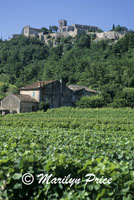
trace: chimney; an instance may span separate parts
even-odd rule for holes
[[[41,82],[38,82],[38,88],[42,87],[41,86]]]

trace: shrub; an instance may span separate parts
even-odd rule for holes
[[[6,84],[1,85],[0,90],[1,92],[5,92],[6,93],[8,91],[9,85],[5,83]]]
[[[5,94],[4,93],[0,93],[0,102],[3,98],[4,100]]]
[[[44,101],[41,101],[39,104],[39,110],[42,110],[47,111],[47,110],[50,106],[50,102],[49,104],[48,100]]]
[[[8,93],[9,92],[10,93],[14,93],[15,94],[19,93],[19,89],[14,85],[9,85]]]
[[[122,97],[125,101],[125,106],[130,107],[132,107],[133,109],[134,105],[134,88],[124,88],[122,93]]]
[[[123,107],[129,107],[133,108],[134,106],[134,88],[124,88],[120,94],[119,93],[119,97],[115,97],[113,102],[109,104],[108,103],[108,107],[118,108]]]
[[[104,100],[102,96],[98,95],[96,96],[85,96],[81,97],[81,98],[76,104],[77,107],[84,108],[99,108],[105,106]]]
[[[125,107],[126,103],[125,99],[121,98],[115,98],[113,102],[107,105],[108,107],[117,108]]]

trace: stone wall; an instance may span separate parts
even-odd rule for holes
[[[44,86],[41,90],[41,99],[44,101],[48,100],[50,104],[51,109],[52,108],[56,108],[60,106],[60,82],[58,81],[54,81],[56,82],[53,82]]]
[[[20,113],[29,112],[36,111],[38,108],[38,103],[34,102],[23,102],[21,101],[16,97],[12,94],[10,94],[1,101],[1,108],[9,110],[11,112],[17,111],[15,112]]]
[[[108,39],[117,40],[125,35],[125,32],[120,32],[110,31],[108,32],[96,33],[96,40],[103,40],[101,39],[105,40]]]
[[[88,34],[92,34],[96,35],[96,41],[99,40],[104,40],[109,39],[116,40],[124,36],[125,34],[125,32],[120,33],[118,32],[113,31],[105,32],[100,32],[102,33],[96,32],[100,29],[98,27],[94,26],[82,25],[78,24],[74,24],[70,26],[67,25],[67,21],[65,20],[59,20],[59,29],[57,33],[47,34],[49,35],[44,35],[42,31],[41,33],[40,30],[35,28],[33,28],[29,26],[24,26],[23,31],[23,35],[27,37],[38,37],[39,39],[47,44],[50,42],[55,46],[57,45],[56,40],[59,37],[67,37],[69,36],[74,37],[80,34],[86,33]]]
[[[78,33],[83,33],[89,31],[94,31],[94,32],[98,31],[98,27],[94,26],[82,25],[76,24],[71,25],[73,26],[75,31],[76,29]]]
[[[50,104],[50,107],[53,108],[57,108],[61,106],[71,106],[72,104],[72,91],[68,88],[67,88],[65,84],[59,81],[54,81],[56,82],[53,82],[44,86],[41,90],[41,98],[43,101],[47,101],[48,100]]]
[[[38,110],[38,103],[30,102],[21,102],[20,105],[20,113],[29,112],[30,112]]]
[[[74,94],[74,102],[78,102],[76,101],[80,100],[81,97],[84,96],[85,92],[85,89],[80,89],[82,90],[75,91]]]
[[[27,37],[29,37],[29,26],[25,26],[23,29],[23,35]]]
[[[25,90],[21,89],[20,92],[20,94],[23,94],[28,95],[35,99],[39,102],[40,100],[40,90],[37,89],[33,90]]]
[[[66,86],[63,82],[62,86],[61,101],[61,106],[72,106],[73,98],[72,100],[73,92],[67,87]]]
[[[16,111],[18,114],[20,111],[20,103],[19,99],[18,99],[13,95],[11,94],[9,95],[1,101],[1,107],[7,109],[11,112]]]
[[[24,26],[23,31],[23,35],[27,37],[32,36],[30,37],[34,37],[38,36],[39,30],[40,29],[33,28],[29,26]]]

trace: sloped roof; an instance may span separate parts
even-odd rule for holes
[[[96,93],[98,92],[87,87],[85,87],[85,90],[88,92]]]
[[[25,102],[37,102],[37,100],[28,95],[20,94],[12,94],[20,100],[20,101]]]
[[[84,87],[86,86],[73,85],[69,85],[68,88],[74,91],[78,91],[86,88]]]
[[[22,90],[29,89],[27,90],[32,89],[38,89],[44,86],[45,85],[49,84],[56,81],[57,80],[50,80],[46,81],[39,81],[25,86],[19,89]]]
[[[85,86],[75,85],[69,85],[68,88],[74,91],[74,92],[85,89],[85,91],[93,93],[96,93],[96,91],[89,88]]]

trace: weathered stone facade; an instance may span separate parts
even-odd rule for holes
[[[38,37],[38,35],[40,31],[40,29],[33,28],[29,26],[24,26],[23,31],[22,29],[22,34],[27,37]]]
[[[70,32],[75,32],[77,34],[82,34],[89,31],[93,31],[95,32],[99,30],[99,28],[95,26],[82,25],[78,24],[73,24],[70,26],[67,25],[67,21],[65,20],[59,20],[59,33],[63,34],[63,33],[67,32],[65,33],[72,31]]]
[[[34,98],[39,102],[44,101],[48,101],[50,104],[50,108],[56,108],[62,106],[72,106],[72,91],[67,87],[66,86],[62,81],[54,80],[56,81],[43,81],[35,83],[32,84],[24,87],[20,89],[20,94],[24,94],[29,95],[33,98]]]
[[[38,102],[36,102],[36,100],[31,98],[30,96],[26,95],[14,94],[10,94],[1,101],[1,109],[6,109],[10,111],[12,113],[17,112],[15,113],[20,113],[29,112],[36,111],[38,108]]]
[[[60,91],[60,85],[59,81],[53,81],[49,84],[44,84],[44,86],[40,88],[40,95],[41,95],[40,97],[41,101],[49,100],[47,101],[50,103],[50,107],[53,108],[61,107],[60,106],[60,100],[61,96]]]
[[[58,32],[49,34],[43,34],[43,32],[40,32],[40,29],[33,28],[29,26],[25,26],[23,29],[22,34],[27,37],[38,37],[39,39],[47,44],[49,44],[49,41],[53,42],[54,47],[56,44],[56,39],[59,37],[67,37],[69,36],[74,37],[78,35],[86,33],[88,34],[95,35],[95,41],[100,40],[108,40],[106,39],[116,40],[124,36],[125,34],[125,32],[117,32],[113,31],[103,32],[99,32],[99,28],[96,26],[83,25],[77,24],[72,24],[71,26],[67,25],[67,20],[61,19],[63,20],[59,20],[59,23]]]
[[[87,96],[96,95],[98,92],[94,90],[92,90],[85,86],[73,85],[69,85],[68,88],[73,92],[72,97],[72,102],[74,103],[78,101],[82,96]]]
[[[9,95],[2,100],[1,103],[1,107],[9,110],[12,112],[12,111],[16,111],[18,114],[20,111],[20,101],[17,97],[16,99],[16,96],[15,96],[11,94],[12,95]]]
[[[38,109],[38,103],[30,102],[20,102],[20,113],[28,112],[37,111]]]
[[[119,32],[113,31],[108,31],[110,32],[95,33],[96,35],[96,40],[108,40],[106,39],[113,40],[117,40],[125,35],[125,32]]]
[[[70,26],[67,25],[67,21],[65,20],[59,20],[59,23],[58,32],[56,33],[49,34],[51,38],[55,38],[63,36],[65,37],[70,36],[74,37],[79,34],[82,34],[86,32],[93,31],[98,31],[99,28],[95,26],[90,26],[84,25],[74,24]],[[40,29],[33,28],[29,26],[24,26],[23,31],[22,29],[22,34],[27,37],[38,37],[40,40],[45,42],[48,43],[49,39],[46,37],[49,36],[42,33],[44,32],[40,32]]]
[[[77,100],[79,100],[81,96],[90,95],[95,95],[97,92],[88,88],[84,86],[74,85],[66,86],[66,84],[61,80],[51,80],[47,81],[42,81],[31,84],[21,88],[20,90],[20,94],[11,94],[4,98],[1,102],[1,110],[8,110],[12,113],[17,112],[17,113],[30,112],[38,110],[39,102],[43,101],[45,102],[49,102],[50,108],[57,108],[63,106],[73,106]]]
[[[30,90],[23,90],[23,87],[20,91],[20,94],[24,95],[22,94],[28,95],[32,97],[38,101],[36,102],[40,102],[40,90],[39,90],[36,88],[33,90],[28,89]]]

